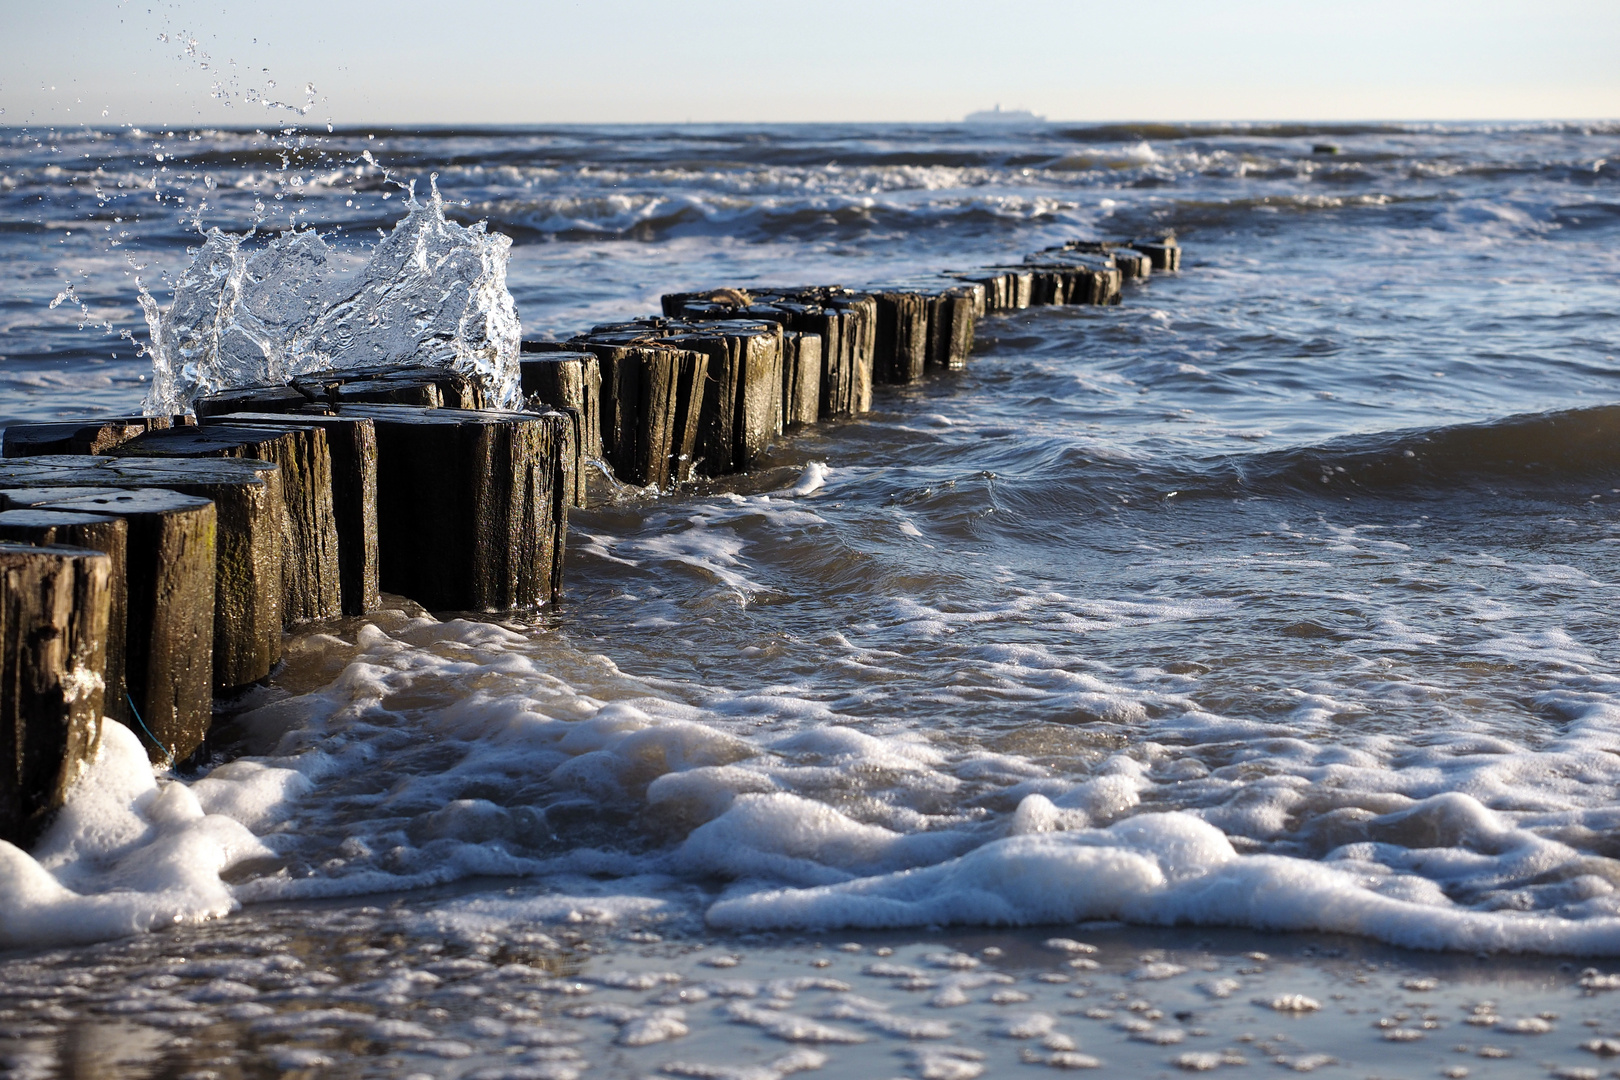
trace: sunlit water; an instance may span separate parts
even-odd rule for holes
[[[1614,630],[1620,476],[1616,302],[1620,271],[1616,128],[1094,129],[977,136],[954,128],[701,128],[340,134],[315,144],[231,133],[20,136],[4,148],[3,415],[34,418],[133,408],[151,367],[130,342],[78,323],[137,329],[133,259],[159,301],[204,225],[310,224],[356,261],[399,216],[403,196],[358,156],[367,149],[402,179],[435,170],[453,216],[514,237],[508,280],[528,337],[656,309],[659,292],[723,284],[847,282],[1011,260],[1062,239],[1175,228],[1188,252],[1183,272],[1129,285],[1121,307],[1038,309],[981,323],[969,371],[878,394],[874,413],[786,438],[752,476],[574,515],[565,605],[531,625],[433,619],[403,609],[294,636],[284,671],[219,725],[220,769],[185,779],[191,798],[127,788],[126,807],[84,808],[34,853],[77,897],[34,887],[21,940],[38,946],[246,907],[214,923],[4,960],[16,1068],[50,1076],[128,1045],[127,1075],[269,1075],[301,1065],[389,1075],[725,1075],[698,1066],[947,1077],[1036,1063],[1158,1069],[1345,1063],[1369,1073],[1511,1075],[1597,1068],[1617,1018],[1589,964],[1620,955],[1620,645]],[[941,1005],[958,948],[1007,978],[965,982]],[[1055,934],[1100,945],[1095,972],[1040,944]],[[197,879],[195,852],[220,852],[226,890]],[[864,974],[880,946],[918,972]],[[1478,951],[1547,953],[1547,961],[1477,961]],[[1290,993],[1324,1006],[1295,1015],[1271,1007]],[[729,974],[700,961],[741,953]],[[791,973],[835,982],[766,985]]]

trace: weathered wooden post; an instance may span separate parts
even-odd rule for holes
[[[983,283],[987,290],[986,309],[989,314],[1024,310],[1031,306],[1034,275],[1026,266],[1011,267],[992,267],[977,271],[948,272],[950,276]]]
[[[906,289],[920,296],[925,304],[925,367],[930,369],[959,370],[966,368],[972,346],[978,312],[985,307],[985,286],[975,281],[955,281],[941,277],[899,283]]]
[[[1045,302],[1056,304],[1117,304],[1121,302],[1122,275],[1109,259],[1080,252],[1060,252],[1035,253],[1027,257],[1027,264],[1036,274],[1036,290],[1044,293],[1049,280],[1051,299]]]
[[[618,478],[630,484],[667,488],[691,423],[681,407],[691,399],[696,359],[664,343],[660,327],[640,329],[607,329],[594,331],[574,344],[596,355],[601,375],[600,432],[602,456]]]
[[[601,434],[602,406],[602,386],[601,365],[595,353],[584,349],[540,351],[541,343],[525,343],[520,366],[521,388],[530,407],[547,406],[570,416],[574,425],[575,459],[572,470],[573,483],[569,496],[572,506],[585,506],[588,462],[604,458]]]
[[[324,429],[315,424],[301,424],[289,416],[273,427],[219,424],[148,432],[111,450],[111,456],[155,458],[243,458],[271,462],[280,467],[284,513],[282,615],[288,623],[337,618],[343,610],[339,562],[339,544],[332,497],[332,460]]]
[[[304,427],[318,428],[324,432],[331,463],[331,501],[337,537],[337,554],[343,614],[362,615],[380,607],[376,530],[376,434],[370,419],[309,413],[287,414],[242,412],[221,414],[204,419],[204,425],[250,426],[279,430]]]
[[[1133,240],[1130,246],[1151,258],[1153,269],[1169,271],[1179,271],[1181,264],[1181,249],[1174,233],[1163,233]]]
[[[105,452],[150,430],[170,428],[176,418],[166,417],[117,417],[16,424],[4,429],[3,456],[10,458],[57,454],[97,454]],[[189,422],[189,418],[180,417],[182,423]]]
[[[126,645],[128,619],[127,566],[128,527],[123,518],[109,515],[30,509],[0,510],[0,541],[38,545],[55,545],[96,550],[108,556],[110,568],[108,587],[109,607],[104,669],[101,673],[105,687],[103,708],[106,714],[129,726],[131,722],[125,679]]]
[[[921,380],[926,365],[928,340],[927,298],[917,291],[901,286],[875,286],[864,290],[877,302],[877,313],[874,352],[874,378],[878,383],[907,384]]]
[[[158,489],[128,489],[87,492],[73,488],[10,490],[4,494],[9,506],[119,517],[127,523],[125,680],[134,715],[156,745],[148,746],[154,760],[185,760],[203,743],[212,717],[213,657],[217,516],[211,500]]]
[[[707,355],[707,374],[701,406],[697,454],[699,458],[698,472],[714,476],[745,470],[764,452],[781,414],[782,366],[782,326],[777,322],[750,320],[718,320],[688,323],[681,331],[663,339],[670,345]]]
[[[111,564],[105,553],[83,548],[0,543],[0,755],[0,839],[24,846],[32,842],[92,757],[100,737],[104,698],[102,680],[109,615]]]
[[[265,678],[282,655],[282,541],[284,525],[280,468],[270,462],[224,459],[156,459],[97,456],[45,456],[0,461],[0,509],[51,502],[52,492],[39,489],[63,489],[61,497],[103,494],[116,489],[161,487],[214,502],[217,527],[213,646],[214,686],[225,693]]]
[[[819,418],[820,397],[822,378],[822,338],[818,334],[789,331],[783,335],[783,380],[782,403],[784,427],[815,423]]]
[[[192,405],[199,421],[218,415],[243,412],[263,414],[277,414],[298,412],[315,400],[292,385],[246,387],[223,391],[197,398]]]
[[[498,611],[536,607],[560,599],[562,555],[565,541],[568,481],[563,471],[570,422],[560,413],[537,414],[499,411],[439,410],[372,404],[344,404],[338,415],[364,417],[374,421],[378,445],[378,530],[382,589],[407,596],[433,610]]]
[[[336,406],[346,403],[384,403],[465,409],[482,409],[485,403],[481,385],[462,373],[435,366],[419,365],[415,366],[365,366],[316,372],[294,378],[292,385],[312,400]]]
[[[1091,255],[1106,261],[1107,265],[1119,270],[1124,279],[1145,278],[1151,275],[1152,261],[1150,257],[1126,244],[1109,241],[1072,240],[1058,247],[1046,249],[1050,252],[1071,252]]]
[[[525,343],[520,362],[521,389],[526,397],[535,396],[540,403],[559,409],[574,409],[580,414],[585,426],[581,430],[580,451],[592,460],[602,458],[602,445],[600,424],[602,379],[600,363],[595,353],[584,349],[529,351],[531,343]]]

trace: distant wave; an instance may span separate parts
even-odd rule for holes
[[[1343,437],[1319,445],[1207,461],[1203,477],[1227,493],[1300,492],[1386,494],[1436,492],[1477,484],[1584,488],[1620,477],[1620,404],[1514,416],[1488,422]]]

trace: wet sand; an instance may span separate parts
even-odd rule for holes
[[[1620,1044],[1620,979],[1572,960],[1402,951],[1351,938],[1198,928],[1144,928],[1101,923],[1019,930],[961,929],[800,936],[708,934],[690,915],[650,901],[640,914],[618,901],[540,893],[534,885],[484,882],[357,903],[251,907],[230,920],[78,949],[8,955],[0,967],[0,1057],[7,1075],[111,1078],[338,1076],[613,1078],[680,1076],[759,1079],[804,1072],[829,1078],[912,1077],[947,1080],[1094,1069],[1100,1075],[1315,1071],[1344,1077],[1597,1077],[1614,1075]]]

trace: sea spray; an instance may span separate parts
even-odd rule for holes
[[[189,412],[196,397],[234,387],[284,383],[303,373],[367,365],[429,365],[447,367],[480,381],[491,404],[511,409],[520,403],[518,364],[520,325],[505,278],[511,238],[488,232],[483,222],[464,227],[447,219],[436,183],[426,203],[417,201],[412,188],[407,213],[379,243],[359,271],[345,271],[332,248],[312,229],[283,232],[254,252],[245,247],[253,236],[208,229],[203,246],[176,282],[173,304],[164,312],[144,288],[139,295],[150,333],[153,377],[143,408],[149,416]]]

